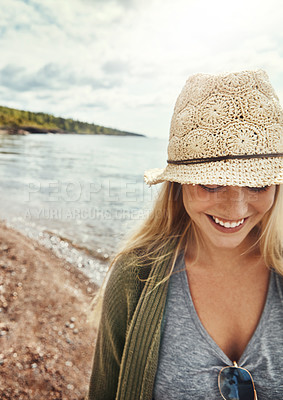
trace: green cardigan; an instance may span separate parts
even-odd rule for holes
[[[156,284],[169,274],[170,260],[164,261],[151,271],[149,267],[143,267],[138,270],[134,267],[129,267],[127,260],[123,260],[114,265],[108,281],[104,297],[102,313],[97,339],[89,390],[86,400],[152,400],[154,383],[158,362],[158,357],[161,333],[161,325],[166,299],[168,287],[168,279],[163,283],[153,290]]]

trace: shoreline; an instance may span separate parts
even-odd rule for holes
[[[0,315],[1,319],[0,328],[0,399],[7,399],[40,400],[47,399],[82,400],[85,396],[91,371],[91,363],[96,333],[95,328],[87,322],[91,301],[96,291],[97,287],[83,272],[65,260],[56,256],[53,252],[34,240],[11,228],[6,226],[5,222],[0,221]]]
[[[117,132],[115,133],[104,133],[84,132],[68,131],[55,128],[50,128],[30,126],[24,126],[19,125],[15,126],[0,126],[0,135],[19,135],[42,134],[67,135],[94,135],[98,136],[100,135],[107,136],[130,137],[137,137],[146,138],[147,136],[143,134],[134,133],[123,131],[116,130],[113,128],[106,128]]]
[[[108,269],[108,265],[110,256],[100,249],[100,252],[95,250],[91,251],[88,247],[84,247],[75,243],[69,239],[61,235],[55,230],[53,231],[49,229],[43,229],[38,225],[24,221],[20,218],[4,219],[0,219],[0,223],[3,222],[8,227],[20,233],[24,236],[33,240],[49,250],[59,258],[65,260],[79,270],[96,285],[100,286]]]

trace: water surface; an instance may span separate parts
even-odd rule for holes
[[[54,236],[53,241],[58,237],[67,239],[74,244],[90,251],[92,256],[106,260],[108,256],[114,254],[123,236],[148,215],[158,188],[154,187],[149,188],[143,181],[143,173],[145,169],[165,166],[167,140],[138,137],[130,137],[106,136],[33,134],[25,136],[0,135],[0,182],[1,188],[0,217],[22,228],[26,228],[35,232],[48,232]]]

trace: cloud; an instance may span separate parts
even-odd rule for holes
[[[76,118],[133,131],[160,133],[164,132],[177,96],[188,75],[198,72],[216,73],[224,71],[255,68],[262,68],[267,70],[278,94],[283,100],[283,35],[281,18],[283,7],[281,0],[238,0],[237,6],[224,0],[177,0],[173,2],[169,0],[49,0],[45,3],[41,0],[0,0],[1,11],[0,30],[0,86],[2,102],[15,107],[43,111]]]
[[[106,61],[102,66],[102,70],[107,74],[125,74],[130,72],[130,66],[128,62],[117,60]]]
[[[103,102],[90,102],[88,103],[81,103],[81,107],[87,109],[97,109],[97,108],[105,110],[109,109],[109,105],[107,103]]]
[[[102,4],[114,4],[127,9],[130,8],[136,8],[139,4],[140,3],[139,0],[82,0],[83,3],[92,4],[90,5],[94,6],[97,4],[101,5]],[[142,2],[145,4],[146,2],[147,1]]]
[[[20,67],[15,65],[7,65],[0,70],[0,78],[1,86],[20,92],[30,91],[42,89],[53,90],[65,90],[68,88],[73,88],[79,86],[90,86],[93,90],[102,89],[109,89],[121,85],[121,80],[117,79],[97,79],[90,75],[84,75],[82,72],[78,73],[72,70],[70,66],[65,66],[54,63],[48,63],[33,73],[29,72],[27,68]]]

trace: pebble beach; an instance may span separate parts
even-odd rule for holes
[[[34,400],[48,399],[81,400],[85,397],[91,370],[91,362],[95,341],[96,330],[88,321],[91,301],[97,289],[96,285],[83,273],[73,265],[58,256],[51,250],[34,240],[7,226],[1,220],[0,225],[0,370],[0,396],[1,400],[11,399]]]
[[[154,201],[156,189],[148,188],[143,180],[143,171],[151,166],[164,165],[163,152],[166,140],[131,137],[110,137],[106,135],[12,135],[2,134],[0,138],[1,187],[0,230],[0,399],[47,400],[59,399],[72,400],[81,400],[85,397],[89,380],[96,333],[94,326],[87,322],[90,311],[90,305],[98,287],[102,283],[109,265],[125,235],[146,218]]]

